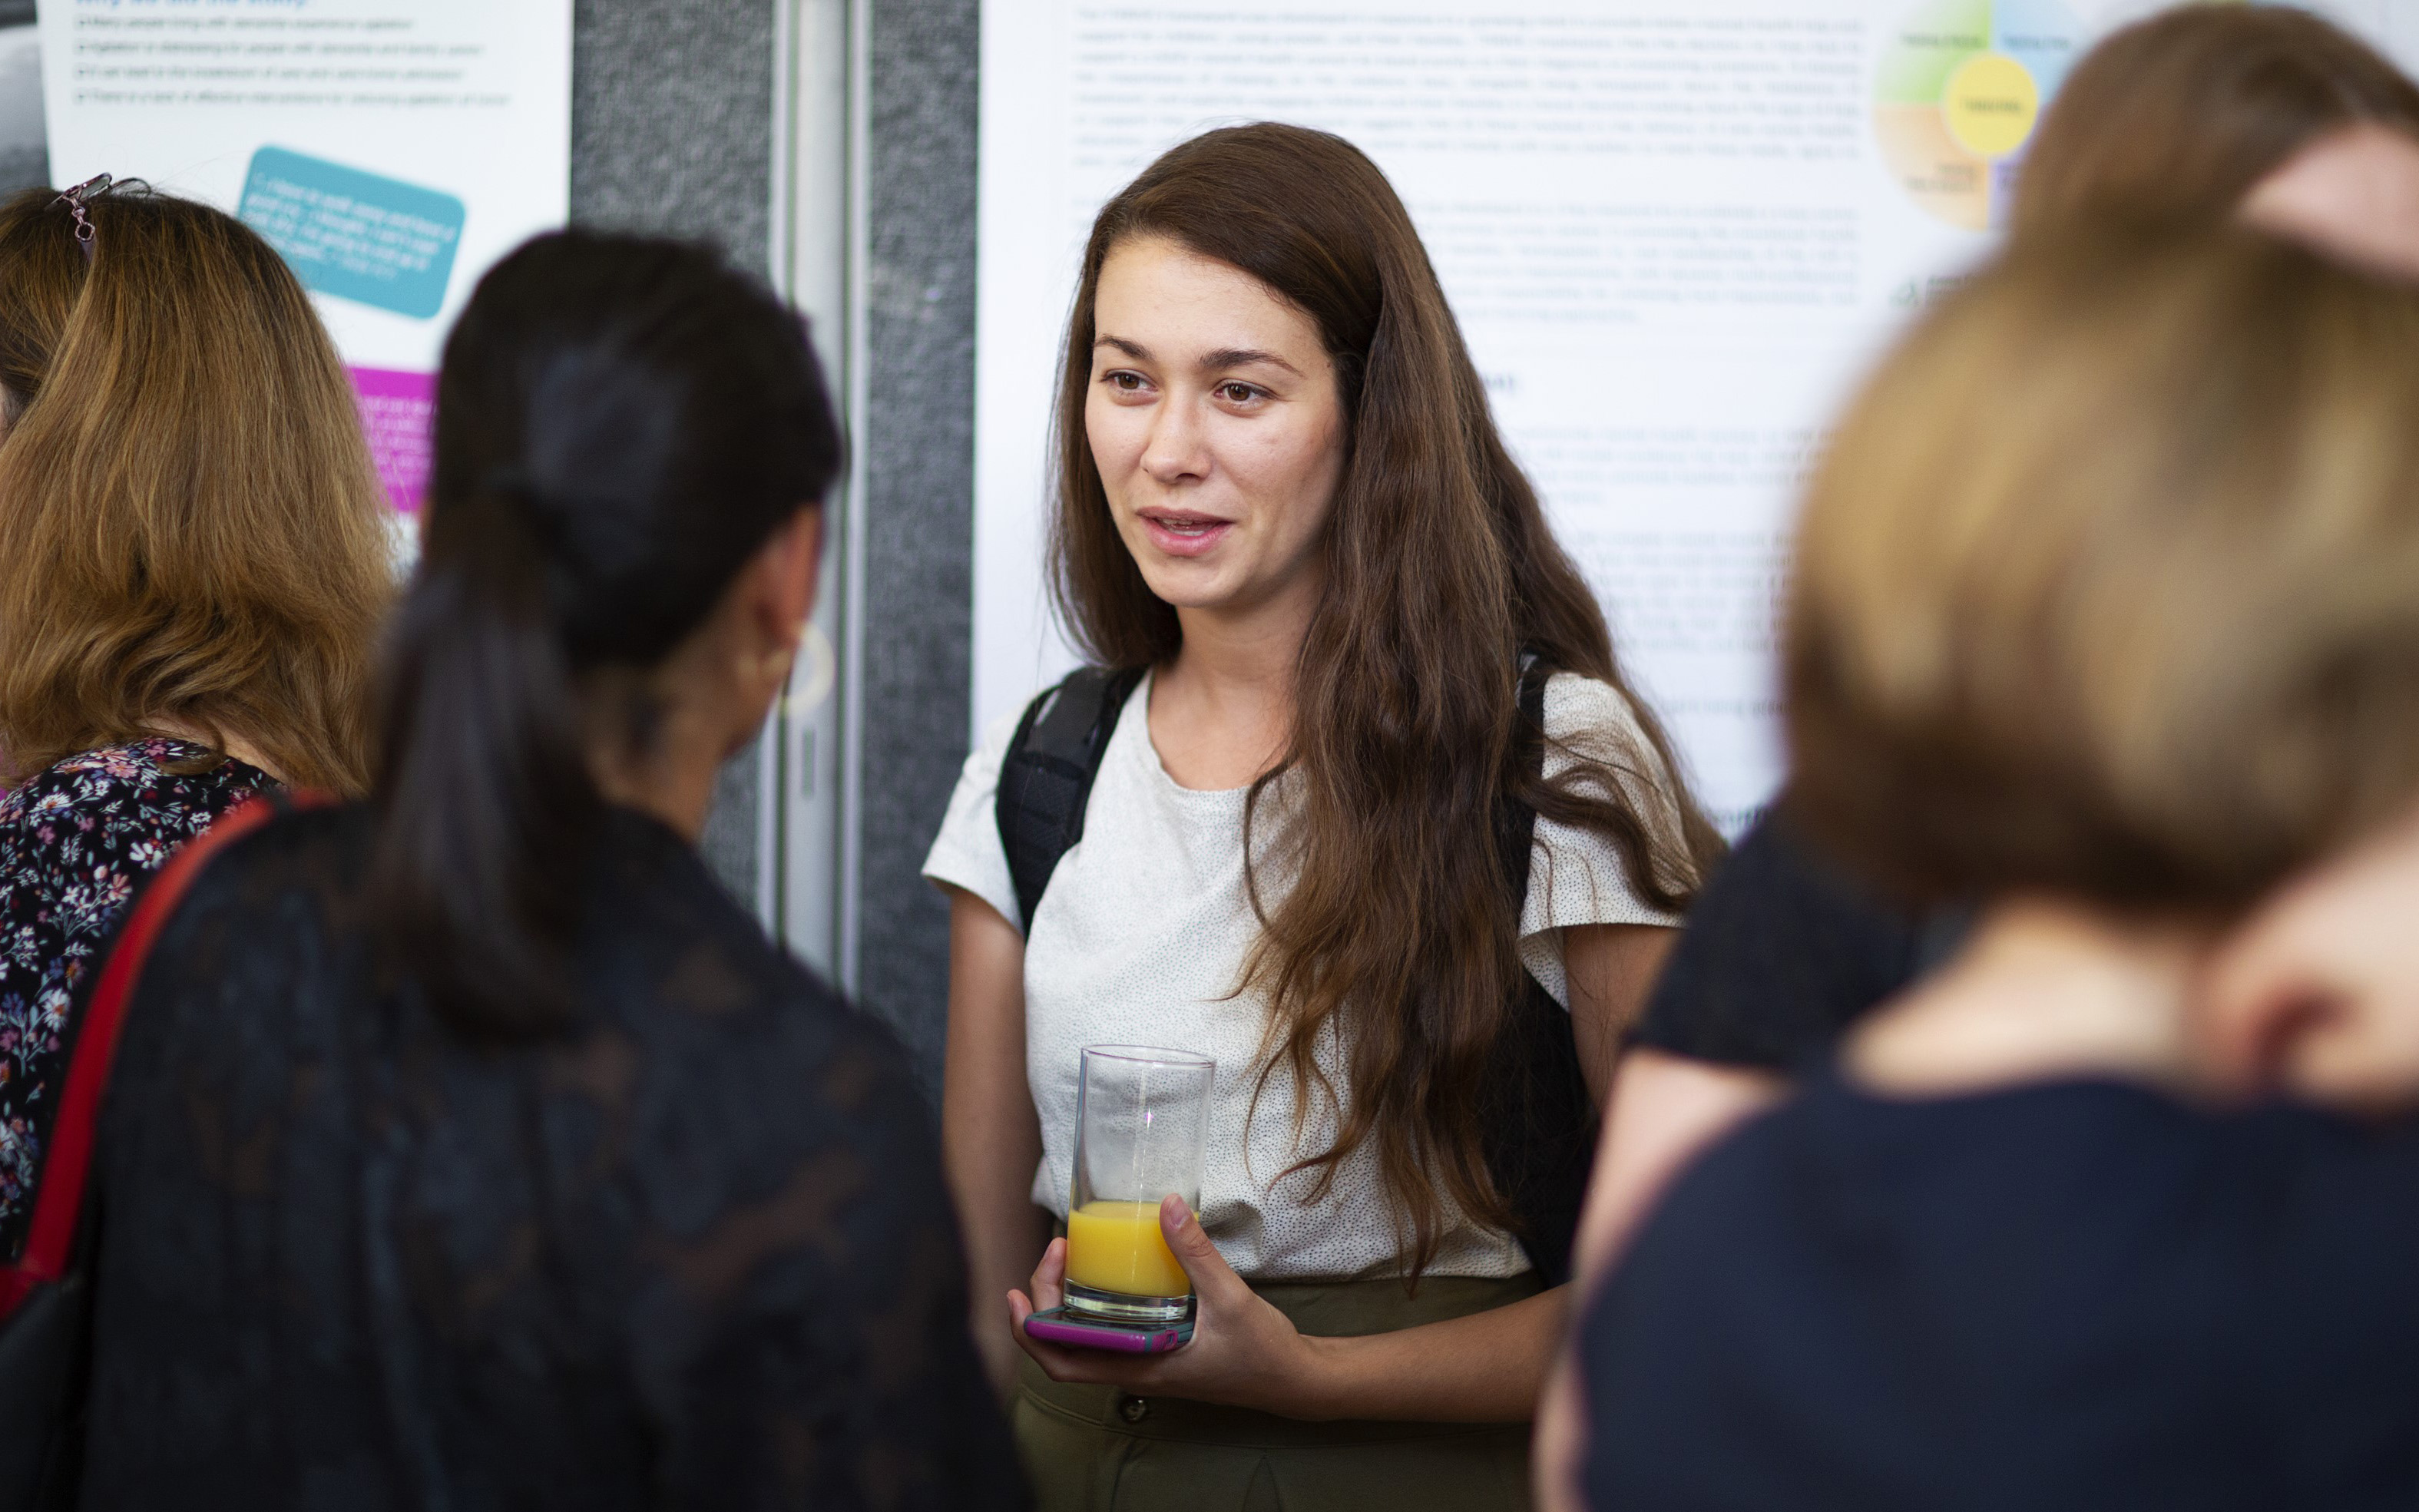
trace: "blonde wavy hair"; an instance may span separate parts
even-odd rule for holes
[[[251,743],[287,780],[355,795],[367,788],[367,699],[379,627],[394,589],[382,492],[366,448],[347,375],[300,285],[271,247],[236,220],[205,205],[124,186],[90,203],[94,255],[88,264],[77,246],[72,210],[52,190],[32,191],[0,205],[0,783],[13,783],[72,753],[178,727]]]

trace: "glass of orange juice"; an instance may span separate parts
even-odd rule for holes
[[[1171,1192],[1197,1209],[1215,1061],[1191,1052],[1138,1046],[1102,1045],[1085,1048],[1081,1055],[1077,1134],[1068,1225],[1066,1313],[1106,1321],[1150,1324],[1178,1322],[1191,1317],[1193,1284],[1165,1243],[1159,1221],[1159,1203]]]

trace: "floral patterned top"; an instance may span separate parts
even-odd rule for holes
[[[157,738],[100,748],[67,758],[0,795],[0,1264],[16,1259],[24,1241],[58,1078],[65,1072],[71,1013],[132,893],[176,849],[245,797],[276,784],[261,770],[230,757],[199,771],[170,770],[210,759],[210,752],[187,741]]]

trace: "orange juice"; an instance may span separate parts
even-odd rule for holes
[[[1095,1199],[1070,1214],[1068,1229],[1067,1277],[1073,1282],[1101,1290],[1134,1296],[1174,1297],[1191,1294],[1191,1280],[1166,1244],[1159,1222],[1159,1202]]]

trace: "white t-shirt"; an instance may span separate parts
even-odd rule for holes
[[[1258,927],[1245,890],[1242,838],[1245,789],[1201,791],[1180,787],[1164,771],[1148,734],[1148,678],[1125,704],[1089,795],[1083,839],[1059,860],[1027,933],[1025,964],[1028,1080],[1045,1147],[1031,1192],[1035,1202],[1064,1217],[1070,1196],[1080,1050],[1095,1043],[1144,1044],[1205,1053],[1218,1062],[1199,1213],[1207,1232],[1240,1275],[1255,1279],[1345,1278],[1398,1273],[1398,1232],[1366,1143],[1341,1165],[1324,1198],[1308,1201],[1312,1173],[1276,1180],[1300,1158],[1292,1133],[1298,1089],[1282,1071],[1269,1078],[1255,1113],[1251,1107],[1267,1018],[1265,1002],[1234,992]],[[1678,924],[1633,895],[1619,853],[1600,837],[1539,820],[1518,946],[1531,974],[1567,1009],[1561,929],[1590,923]],[[997,721],[967,761],[923,874],[979,896],[1011,922],[1022,922],[994,810],[999,769],[1018,717]],[[1620,692],[1600,681],[1557,673],[1545,689],[1548,735],[1623,770],[1652,774],[1627,790],[1649,827],[1678,834],[1670,783]],[[1462,1219],[1449,1225],[1430,1274],[1508,1277],[1529,1268],[1510,1236]],[[1334,1131],[1333,1111],[1314,1096],[1300,1149],[1325,1149]],[[1327,1059],[1340,1093],[1345,1083],[1340,1055]],[[1273,832],[1265,798],[1258,833]],[[1549,771],[1569,765],[1569,757],[1548,754]],[[1264,897],[1273,867],[1261,866]]]

